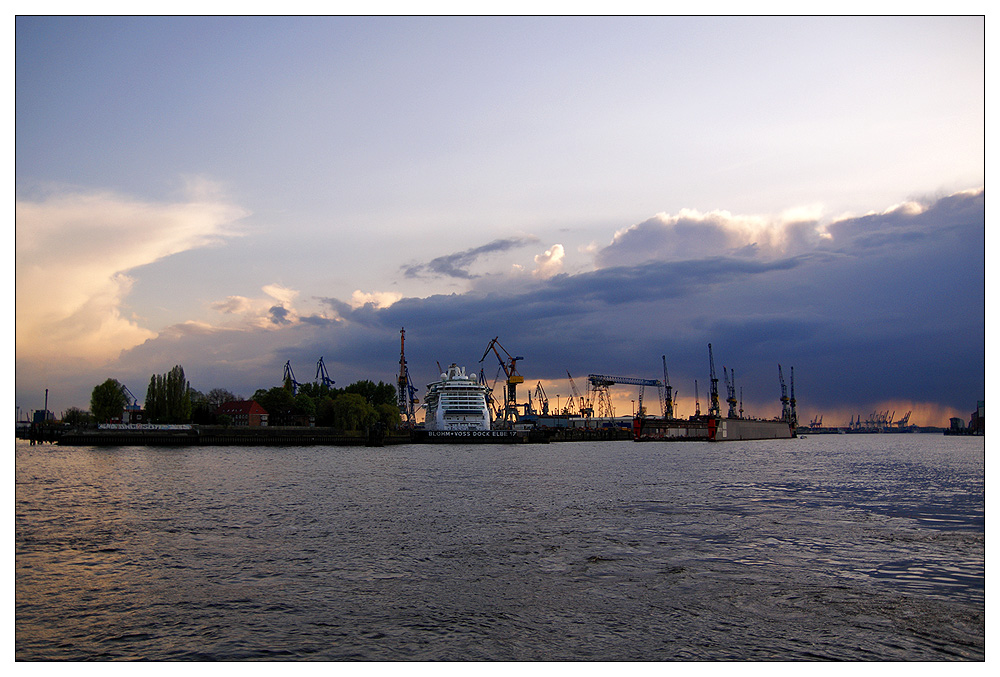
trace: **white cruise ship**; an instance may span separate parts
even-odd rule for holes
[[[492,416],[487,401],[488,389],[480,383],[475,375],[466,375],[465,370],[452,363],[446,373],[441,374],[440,380],[430,384],[424,401],[425,409],[425,428],[430,431],[487,431],[491,429]]]

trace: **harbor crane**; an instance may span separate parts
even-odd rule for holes
[[[640,386],[638,414],[644,416],[642,404],[645,386],[656,387],[660,390],[662,403],[663,382],[658,380],[611,376],[596,374],[589,374],[588,379],[590,383],[598,393],[600,400],[609,411],[612,418],[614,415],[608,391],[609,386],[617,384],[636,385]]]
[[[505,374],[507,387],[505,393],[505,400],[502,420],[507,423],[513,423],[517,418],[517,401],[516,386],[524,382],[524,378],[517,371],[517,361],[525,359],[520,356],[512,356],[499,342],[496,336],[489,344],[479,362],[483,362],[492,350],[498,359],[501,367]],[[503,351],[504,357],[499,352]]]
[[[736,408],[738,403],[735,394],[735,369],[728,372],[724,365],[724,377],[727,393],[726,401],[729,406],[727,416],[727,418],[737,418],[737,413]]]
[[[780,363],[778,369],[779,379],[781,391],[781,396],[780,400],[782,405],[782,410],[781,419],[785,421],[791,421],[791,412],[787,388],[783,376]]]
[[[590,400],[581,395],[573,378],[567,369],[567,374],[573,394],[578,403],[578,411],[582,417],[587,418],[593,416],[594,410]]]
[[[790,406],[790,421],[793,428],[798,426],[795,395],[794,382],[794,366],[790,366],[790,381],[791,393],[789,402]]]
[[[283,382],[286,389],[290,389],[293,395],[298,395],[298,389],[301,384],[296,380],[289,359],[284,366]]]
[[[314,378],[326,387],[332,389],[335,382],[330,376],[325,365],[322,355],[318,360],[317,365],[316,374]]]
[[[120,389],[127,399],[127,403],[124,408],[124,411],[128,414],[123,418],[123,422],[128,423],[134,422],[131,417],[141,411],[141,408],[136,398],[126,385],[122,383],[120,385]],[[47,396],[48,390],[46,390],[46,412],[47,410]]]
[[[541,415],[546,416],[549,414],[549,400],[540,381],[539,380],[534,391],[534,395],[541,408]],[[531,399],[531,393],[529,390],[529,404]]]
[[[661,403],[663,414],[666,419],[674,419],[674,408],[675,400],[669,380],[665,355],[662,355],[663,371],[664,376],[663,380],[664,388],[664,395]]]
[[[405,358],[405,328],[400,329],[400,368],[397,383],[397,403],[403,424],[407,428],[415,426],[415,408],[419,401],[416,397],[417,390],[413,385]]]
[[[708,345],[710,364],[710,402],[709,415],[719,417],[720,411],[718,389],[718,381],[715,369],[711,342]]]

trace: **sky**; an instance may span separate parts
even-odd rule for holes
[[[567,371],[582,389],[588,373],[662,379],[664,356],[682,415],[693,414],[695,379],[705,408],[711,342],[717,371],[732,369],[748,414],[772,417],[780,412],[778,368],[793,369],[800,420],[822,415],[828,425],[887,409],[925,426],[968,415],[985,395],[985,21],[983,17],[415,17],[19,17],[15,21],[15,404],[22,418],[48,401],[52,412],[89,407],[90,390],[108,377],[120,380],[142,401],[150,377],[180,364],[195,389],[225,388],[244,397],[279,384],[287,361],[301,382],[313,380],[320,357],[339,387],[361,379],[395,383],[404,326],[408,367],[419,392],[451,361],[496,379],[499,361],[484,352],[494,336],[519,362],[526,390],[541,382],[551,401],[571,394]],[[618,413],[628,414],[636,389],[614,387]]]

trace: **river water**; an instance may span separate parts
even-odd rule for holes
[[[409,445],[378,448],[352,447],[76,448],[16,445],[15,566],[15,657],[24,660],[984,660],[984,439],[925,434],[811,436],[798,440],[710,443],[601,442],[540,445]]]

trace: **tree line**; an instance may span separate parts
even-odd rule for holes
[[[398,427],[400,419],[394,386],[362,379],[340,390],[317,383],[299,384],[297,393],[290,382],[268,389],[258,389],[252,397],[268,414],[268,426],[311,425],[336,428],[347,431],[363,430],[379,422],[391,429]],[[143,420],[148,423],[174,423],[229,424],[228,416],[216,413],[220,405],[232,401],[243,401],[241,397],[221,388],[212,389],[206,395],[192,388],[179,364],[164,374],[153,374],[150,378],[143,409]],[[130,402],[123,384],[110,378],[92,390],[90,414],[73,407],[64,414],[64,421],[76,425],[120,419]]]

